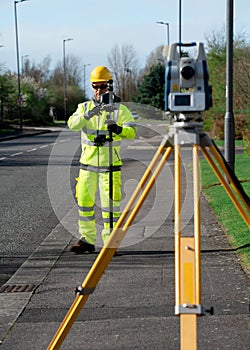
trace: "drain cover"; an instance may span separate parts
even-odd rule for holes
[[[36,288],[37,286],[33,284],[30,284],[26,285],[3,285],[0,289],[0,293],[4,293],[27,292],[33,292]]]

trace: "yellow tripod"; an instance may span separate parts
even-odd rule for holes
[[[250,210],[249,199],[240,191],[216,147],[206,134],[202,130],[202,122],[175,122],[170,128],[169,134],[164,137],[151,162],[139,183],[122,214],[108,241],[102,249],[81,286],[77,288],[76,298],[57,331],[47,350],[55,350],[60,348],[70,329],[88,298],[95,288],[142,205],[174,148],[175,162],[174,160],[175,184],[174,188],[175,194],[175,299],[175,314],[180,316],[180,322],[181,350],[197,350],[197,316],[205,314],[205,309],[201,304],[201,270],[200,247],[200,189],[199,160],[198,153],[200,149],[206,159],[233,202],[246,224],[250,227]],[[193,146],[193,194],[194,222],[194,233],[192,237],[183,237],[181,230],[181,146]]]

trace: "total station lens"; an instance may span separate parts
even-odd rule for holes
[[[187,80],[191,79],[194,75],[195,72],[192,66],[184,66],[181,70],[181,74],[183,78]]]

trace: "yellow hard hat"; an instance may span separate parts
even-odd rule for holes
[[[96,66],[92,71],[90,75],[90,82],[105,82],[109,80],[112,80],[112,76],[110,72],[107,67],[103,66]]]

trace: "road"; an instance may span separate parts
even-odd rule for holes
[[[1,236],[0,246],[1,266],[0,284],[2,285],[15,270],[34,250],[44,239],[55,225],[57,224],[58,220],[51,206],[47,188],[47,167],[51,150],[57,146],[57,139],[60,133],[58,132],[52,132],[31,137],[27,137],[6,141],[0,142],[0,179],[1,183],[0,190],[1,201],[0,206],[1,214],[0,218]],[[67,142],[67,138],[65,137],[58,142]]]
[[[79,133],[72,133],[67,129],[21,138],[8,141],[1,141],[0,146],[0,179],[1,183],[0,190],[1,201],[0,206],[1,213],[0,220],[1,233],[0,250],[1,265],[0,280],[0,286],[4,284],[16,270],[39,245],[65,215],[72,202],[72,194],[78,170],[78,162],[80,149]],[[153,142],[139,141],[128,151],[129,143],[125,142],[121,152],[124,158],[129,157],[131,161],[138,161],[137,150],[144,146],[145,150],[140,160],[142,175],[146,165],[142,165],[151,159],[154,153]],[[143,134],[158,135],[160,129],[152,131],[150,126],[143,128]],[[128,187],[133,185],[133,179],[129,179]],[[67,187],[68,191],[64,191],[61,187]],[[127,165],[127,158],[123,164]],[[160,143],[158,138],[155,143]],[[139,164],[136,164],[139,172]]]

